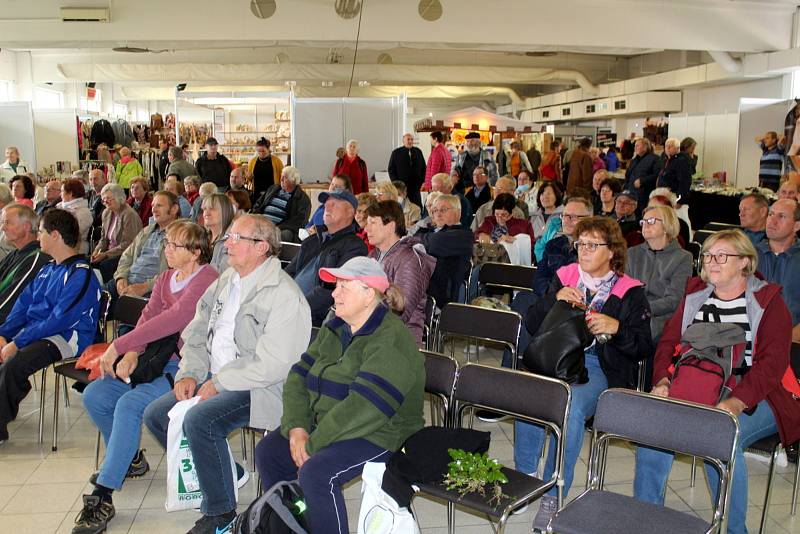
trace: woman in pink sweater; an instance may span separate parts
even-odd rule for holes
[[[141,476],[150,470],[142,451],[139,451],[142,415],[148,404],[172,389],[173,378],[178,368],[178,353],[173,355],[158,378],[146,383],[131,384],[131,375],[136,369],[139,357],[148,345],[181,332],[194,317],[197,302],[219,274],[210,266],[211,252],[208,234],[200,225],[183,220],[172,222],[166,229],[165,252],[169,268],[157,278],[150,298],[134,330],[114,340],[101,359],[101,378],[90,384],[84,391],[83,399],[87,412],[103,435],[106,446],[106,455],[99,471],[90,478],[96,489],[89,495],[84,495],[84,508],[76,519],[76,526],[86,531],[105,526],[114,514],[112,491],[121,489],[125,478]],[[183,342],[178,338],[178,350]]]

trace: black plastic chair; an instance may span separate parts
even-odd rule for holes
[[[427,294],[426,300],[425,313],[425,322],[423,325],[423,347],[433,350],[436,337],[436,327],[438,323],[439,312],[435,298]]]
[[[707,230],[713,232],[724,230],[739,229],[742,227],[740,225],[718,222],[709,222],[704,226],[703,230]]]
[[[647,532],[664,532],[698,533],[727,532],[727,514],[726,507],[729,502],[731,487],[730,481],[739,434],[737,419],[727,412],[698,404],[658,397],[624,389],[609,389],[601,394],[595,414],[593,436],[589,467],[589,484],[586,490],[552,517],[547,531],[562,534],[613,532],[619,534]],[[613,439],[620,439],[651,447],[695,456],[711,463],[720,474],[720,486],[710,522],[693,515],[604,490],[604,479],[608,442]]]
[[[458,374],[458,365],[455,360],[442,354],[426,350],[419,350],[425,359],[426,380],[425,392],[431,395],[431,421],[433,425],[439,425],[447,427],[452,424],[452,399]]]
[[[700,243],[693,241],[688,242],[690,243],[686,243],[685,249],[692,254],[693,260],[693,276],[700,272],[702,266],[700,260],[700,255],[702,247]]]
[[[522,320],[520,314],[510,311],[492,309],[469,305],[454,303],[449,303],[444,307],[439,318],[436,347],[438,352],[444,352],[443,348],[446,340],[452,340],[450,356],[455,358],[455,338],[467,338],[471,341],[486,341],[500,343],[510,350],[512,354],[512,365],[515,370],[517,364],[519,336]]]
[[[707,238],[715,233],[714,231],[704,230],[699,230],[694,232],[693,241],[701,245]]]
[[[506,496],[490,504],[491,494],[484,497],[475,492],[461,497],[457,491],[447,490],[442,483],[419,483],[419,493],[447,500],[448,514],[448,532],[454,533],[455,505],[460,505],[486,515],[487,519],[497,524],[497,533],[502,534],[511,513],[538,499],[554,486],[558,486],[558,503],[562,502],[562,476],[564,456],[564,426],[567,416],[571,393],[569,386],[565,383],[557,380],[527,373],[475,364],[468,364],[460,368],[455,385],[454,402],[455,425],[463,426],[466,410],[485,409],[531,423],[548,427],[556,437],[556,466],[552,475],[547,481],[506,467],[501,468],[510,482],[501,486]]]
[[[780,452],[783,448],[781,443],[779,434],[776,433],[751,444],[745,451],[768,455],[770,459],[769,470],[759,532],[766,533],[766,525],[771,497],[772,487],[775,471],[777,458]],[[797,507],[798,487],[800,484],[800,462],[795,464],[795,472],[793,486],[791,510],[791,515],[795,516]]]
[[[479,294],[485,291],[491,292],[508,293],[512,293],[515,291],[533,291],[533,280],[536,272],[536,268],[527,266],[493,262],[486,262],[480,266],[478,276],[479,290]]]
[[[115,337],[120,325],[125,325],[135,327],[141,314],[148,302],[148,299],[141,297],[126,295],[118,297],[113,313],[114,325],[114,334]]]
[[[297,243],[287,242],[281,242],[281,247],[280,252],[278,257],[282,264],[286,265],[291,262],[294,257],[299,253],[301,245]]]

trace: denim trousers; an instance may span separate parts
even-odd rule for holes
[[[256,448],[255,455],[256,465],[265,489],[281,481],[298,480],[304,495],[308,510],[308,519],[311,532],[320,532],[345,534],[349,532],[347,512],[342,491],[342,485],[360,475],[366,462],[386,462],[392,453],[364,439],[353,439],[336,442],[316,452],[298,469],[290,454],[289,441],[281,435],[280,427],[263,438]]]
[[[734,467],[731,483],[731,497],[728,513],[728,534],[747,534],[746,521],[748,489],[748,473],[743,451],[752,443],[777,432],[777,425],[773,412],[765,399],[759,404],[752,416],[742,413],[739,417],[740,440],[735,454]],[[646,447],[638,446],[636,456],[636,469],[634,483],[634,495],[637,500],[663,505],[667,482],[674,458],[674,453]],[[706,472],[711,491],[713,502],[716,503],[718,494],[719,476],[716,470],[710,465],[706,464]]]
[[[608,388],[607,378],[600,366],[598,356],[587,349],[585,363],[589,379],[588,383],[571,385],[571,398],[566,426],[566,439],[564,451],[563,496],[567,496],[573,479],[575,466],[581,451],[585,432],[584,428],[586,420],[594,415],[599,395]],[[515,425],[516,436],[514,450],[515,465],[517,470],[529,474],[536,473],[544,445],[545,433],[544,427],[523,422],[517,421]],[[555,469],[555,436],[551,436],[550,444],[543,476],[543,480],[548,480]],[[551,496],[557,496],[557,485],[547,493]]]
[[[149,404],[171,390],[170,383],[164,375],[168,374],[175,376],[178,369],[178,360],[170,360],[165,367],[163,375],[149,383],[139,384],[134,388],[120,380],[108,377],[94,381],[87,386],[83,394],[83,403],[90,417],[102,434],[106,445],[106,451],[97,480],[100,485],[116,490],[121,489],[129,466],[139,447],[141,435],[141,427],[144,411]]]
[[[250,418],[250,390],[245,391],[222,391],[207,400],[200,402],[189,410],[184,418],[183,427],[195,464],[200,488],[203,493],[203,498],[200,509],[203,514],[209,516],[221,515],[236,510],[235,492],[227,439],[230,433],[249,424]],[[144,417],[145,425],[166,450],[169,419],[168,412],[177,402],[174,392],[170,391],[149,405],[145,411]]]

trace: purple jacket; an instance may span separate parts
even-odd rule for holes
[[[394,245],[382,259],[381,264],[390,282],[399,288],[403,295],[405,303],[402,319],[414,337],[418,345],[422,345],[422,334],[425,321],[425,310],[427,291],[429,281],[436,265],[436,259],[425,252],[424,247],[420,244],[414,245],[415,241],[408,238],[403,238]],[[376,247],[369,256],[377,260],[380,254]]]

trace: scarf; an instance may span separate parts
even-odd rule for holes
[[[607,300],[614,286],[619,278],[617,274],[612,271],[601,277],[596,278],[585,272],[579,267],[579,279],[577,288],[586,296],[586,303],[589,309],[600,312],[603,306]]]
[[[133,161],[134,158],[130,156],[127,156],[120,159],[120,163],[124,164],[122,165],[126,165],[130,162]]]

